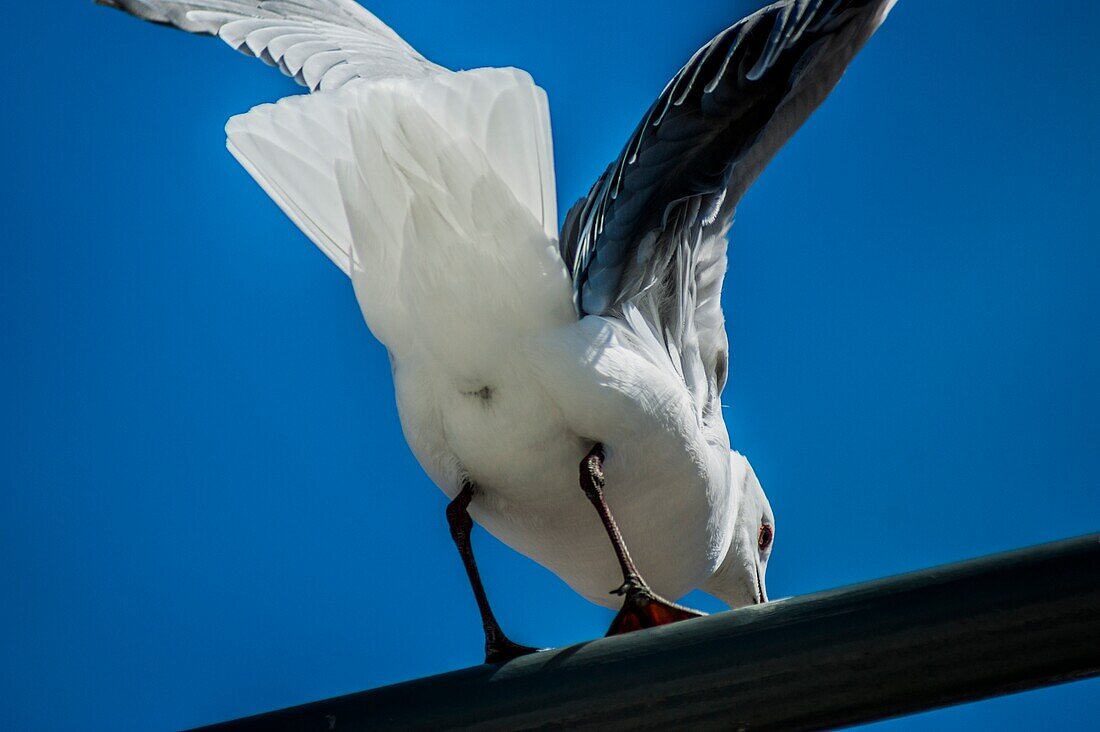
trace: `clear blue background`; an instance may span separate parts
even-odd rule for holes
[[[230,115],[297,90],[289,81],[211,41],[148,26],[83,1],[10,4],[5,10],[6,86],[0,119],[3,244],[0,248],[0,589],[0,729],[153,730],[212,722],[474,664],[481,658],[477,615],[443,520],[444,499],[417,467],[399,432],[385,353],[364,328],[345,279],[282,216],[223,149],[223,123]],[[1095,36],[1100,10],[1095,2],[903,0],[828,103],[779,157],[741,206],[725,300],[734,345],[728,416],[735,445],[750,456],[772,497],[781,527],[769,581],[774,596],[797,594],[1099,529],[1100,367],[1100,71]],[[529,69],[552,97],[563,208],[586,190],[670,76],[700,44],[751,7],[751,2],[624,0],[518,4],[511,0],[374,0],[371,6],[428,56],[448,66],[515,65]],[[479,533],[476,540],[492,597],[508,630],[523,642],[556,646],[600,635],[610,615],[574,596],[554,577]],[[896,728],[1096,729],[1100,684],[1093,682],[894,722]]]

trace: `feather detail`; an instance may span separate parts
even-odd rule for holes
[[[353,0],[314,0],[304,3],[281,0],[95,0],[98,4],[121,10],[144,20],[189,32],[217,36],[232,48],[274,66],[312,91],[337,89],[356,79],[417,78],[444,70],[423,57],[376,17]]]
[[[438,357],[460,362],[466,353],[472,364],[482,357],[473,345],[509,337],[501,322],[521,331],[542,324],[575,321],[567,275],[557,250],[552,147],[545,95],[524,72],[511,69],[486,69],[470,72],[437,74],[421,79],[398,79],[350,84],[339,90],[281,100],[232,119],[227,126],[228,147],[285,212],[353,280],[363,313],[376,336],[392,350],[421,347],[439,350]],[[479,323],[494,323],[490,332],[473,334]]]
[[[616,160],[566,217],[560,248],[573,278],[575,300],[582,314],[616,316],[631,305],[653,321],[658,332],[666,333],[667,349],[704,414],[716,410],[725,372],[727,345],[720,305],[728,233],[736,206],[747,188],[783,144],[829,94],[852,59],[885,18],[895,0],[779,0],[730,27],[698,51],[664,88]]]

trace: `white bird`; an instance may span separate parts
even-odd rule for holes
[[[402,428],[421,466],[452,500],[447,515],[483,617],[487,662],[502,662],[533,650],[509,641],[491,612],[470,547],[471,517],[505,543],[547,567],[592,602],[620,609],[610,634],[697,616],[669,601],[699,587],[734,607],[766,601],[765,575],[774,537],[773,513],[750,463],[731,448],[719,401],[727,377],[728,345],[720,303],[728,236],[737,202],[773,156],[832,90],[857,52],[881,24],[896,0],[778,0],[727,29],[698,51],[663,91],[617,159],[568,215],[559,237],[551,131],[546,94],[517,69],[448,70],[430,62],[354,0],[96,0],[150,21],[219,37],[232,47],[280,68],[314,93],[258,107],[228,122],[228,149],[291,219],[352,280],[366,323],[389,351]]]

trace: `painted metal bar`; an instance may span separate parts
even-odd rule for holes
[[[284,731],[439,730],[634,729],[804,730],[842,727],[1100,675],[1100,536],[1096,535],[928,570],[538,654],[498,668],[482,666],[210,727],[221,732]]]

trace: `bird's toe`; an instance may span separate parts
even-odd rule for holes
[[[607,636],[619,635],[643,629],[657,627],[704,616],[705,614],[663,599],[646,588],[642,589],[630,589],[626,594],[623,606],[609,628]]]

